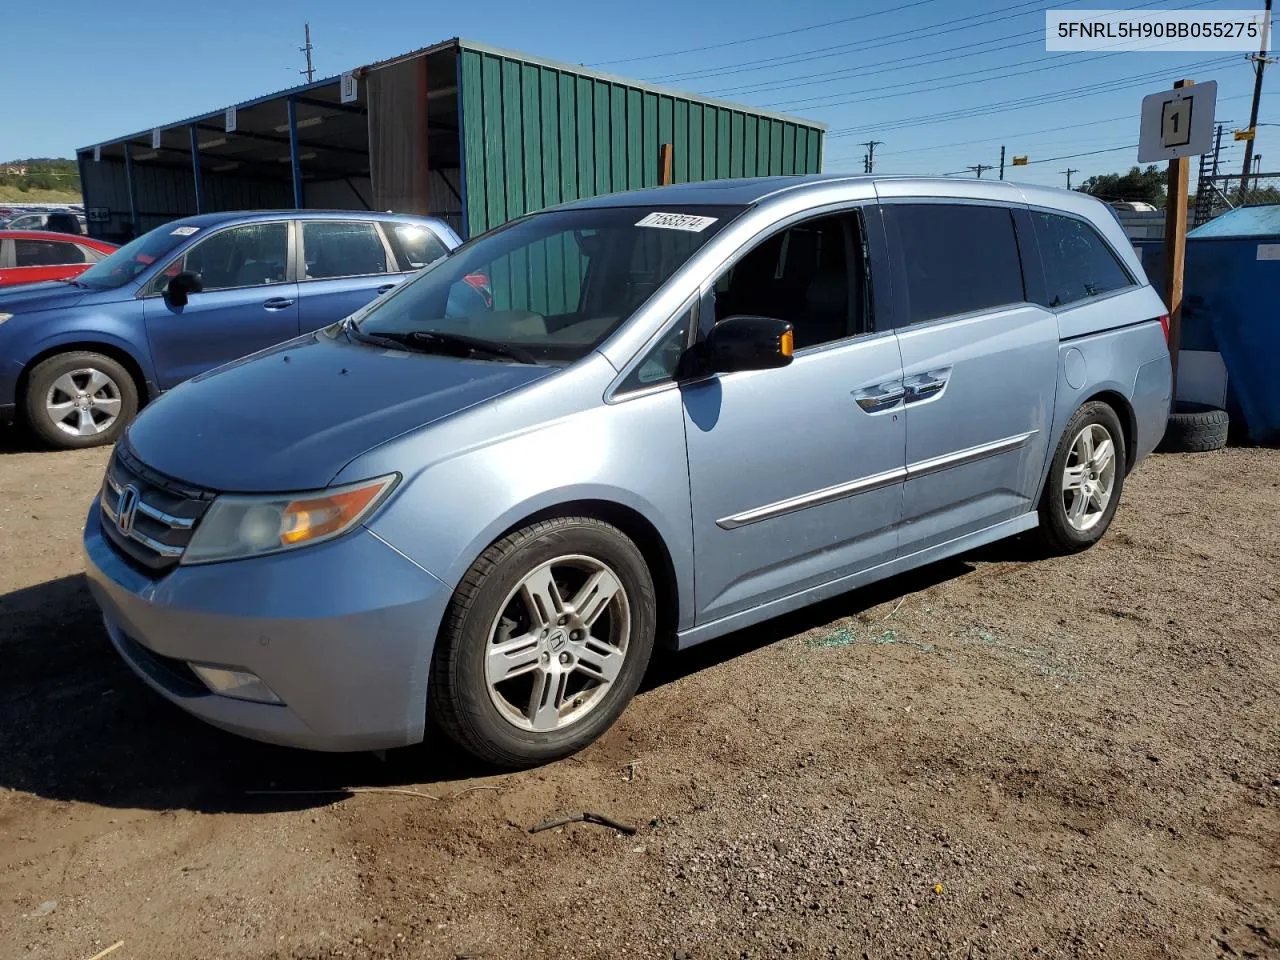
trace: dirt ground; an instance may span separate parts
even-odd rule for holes
[[[35,452],[11,431],[0,433],[0,957],[85,960],[123,940],[111,958],[483,958],[1280,957],[1280,604],[1280,451],[1237,449],[1206,455],[1153,457],[1130,479],[1112,532],[1087,555],[1042,562],[1006,545],[879,585],[656,663],[640,697],[603,740],[573,759],[519,775],[493,775],[436,746],[376,756],[309,755],[245,742],[195,722],[145,688],[112,653],[80,575],[79,532],[107,454]],[[633,837],[591,823],[529,833],[542,819],[587,810],[637,826]],[[404,789],[431,796],[341,791],[341,787]],[[331,791],[263,795],[254,790]]]

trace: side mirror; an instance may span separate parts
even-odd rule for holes
[[[178,307],[185,306],[188,302],[190,294],[202,292],[203,287],[202,282],[198,274],[184,270],[170,279],[165,289],[165,299],[171,306]]]
[[[794,349],[794,331],[791,323],[774,318],[759,316],[734,315],[714,325],[703,345],[703,369],[709,373],[725,373],[739,371],[769,369],[783,367],[791,363]]]

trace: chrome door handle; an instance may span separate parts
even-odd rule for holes
[[[910,403],[925,399],[938,393],[945,387],[947,382],[945,379],[927,378],[906,382],[905,387],[906,398],[905,402]]]
[[[855,392],[855,399],[860,408],[869,413],[881,411],[895,406],[904,399],[905,391],[900,380]]]
[[[268,310],[278,310],[286,308],[294,304],[296,300],[287,298],[281,298],[277,297],[268,299],[263,303],[263,307]]]

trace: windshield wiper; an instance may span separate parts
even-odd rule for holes
[[[460,334],[431,331],[412,331],[406,335],[412,343],[435,352],[448,353],[460,350],[462,356],[479,354],[513,360],[520,363],[536,365],[539,361],[530,353],[516,346],[476,337]]]
[[[357,322],[344,323],[348,336],[367,342],[425,353],[432,353],[466,358],[474,356],[487,356],[510,360],[524,364],[536,365],[540,362],[530,353],[518,347],[486,339],[459,334],[430,331],[391,332],[376,334],[365,331]]]

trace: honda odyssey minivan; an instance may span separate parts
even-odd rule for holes
[[[349,318],[193,378],[146,408],[117,445],[83,533],[89,580],[114,646],[140,677],[170,700],[218,727],[263,740],[323,750],[377,749],[420,742],[433,727],[486,761],[508,768],[545,762],[581,748],[610,727],[636,691],[656,642],[685,648],[878,579],[1015,534],[1034,532],[1049,551],[1078,552],[1105,535],[1128,475],[1163,435],[1171,398],[1166,313],[1115,218],[1084,194],[996,182],[818,175],[696,183],[584,200],[523,217],[473,239]],[[484,297],[466,279],[479,273],[490,279]]]

